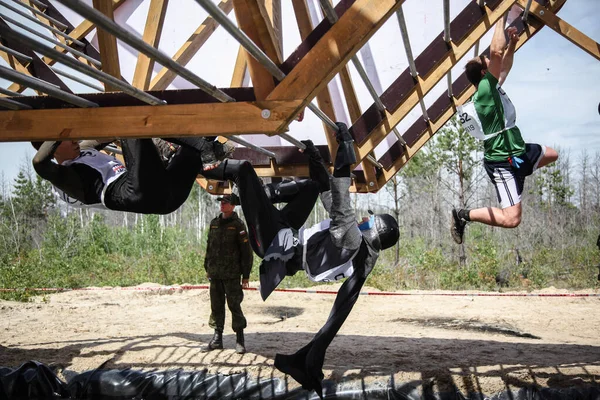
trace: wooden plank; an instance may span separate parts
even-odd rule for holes
[[[575,45],[598,60],[600,60],[600,44],[595,41],[563,20],[551,11],[541,6],[534,2],[532,2],[530,9],[529,18],[534,17]],[[518,2],[522,7],[526,6],[527,0],[518,0]]]
[[[234,0],[234,9],[239,28],[276,64],[281,64],[281,56],[278,50],[278,46],[274,43],[273,38],[269,32],[269,27],[271,23],[267,16],[262,12],[259,3],[262,0]],[[253,57],[247,54],[248,67],[257,99],[261,100],[266,98],[276,85],[273,76]]]
[[[278,64],[281,64],[283,60],[283,36],[282,19],[281,15],[282,11],[281,4],[281,0],[259,0],[258,3],[261,12],[264,18],[268,18],[270,22],[267,26],[271,40],[275,46],[278,56]]]
[[[418,104],[419,98],[419,93],[426,95],[447,73],[453,67],[455,60],[461,59],[473,45],[477,41],[485,34],[490,26],[491,26],[510,9],[516,0],[504,0],[494,11],[488,10],[486,16],[479,21],[474,28],[460,44],[454,47],[454,51],[449,51],[446,55],[429,74],[426,79],[418,81],[410,92],[402,102],[395,108],[390,108],[388,112],[378,121],[375,127],[367,127],[368,131],[367,139],[358,148],[358,152],[357,156],[362,160],[391,132],[391,128],[395,126]]]
[[[240,45],[238,52],[232,78],[230,87],[242,87],[247,67],[247,59],[246,61],[247,54],[243,47]]]
[[[402,4],[404,0],[357,0],[342,14],[340,18],[298,63],[288,75],[273,91],[268,97],[269,100],[288,99],[304,99],[301,106],[304,107],[344,66],[350,59]],[[282,131],[291,122],[291,119],[282,125]]]
[[[151,0],[143,36],[143,41],[154,47],[158,48],[168,5],[168,0]],[[150,81],[155,62],[154,60],[144,54],[139,53],[132,83],[133,86],[144,90],[149,90]]]
[[[274,133],[283,121],[297,108],[301,101],[269,101],[150,106],[122,107],[104,107],[93,109],[78,109],[48,110],[4,111],[0,112],[0,141],[19,141],[73,139],[101,139],[117,137],[125,138],[144,137],[207,136],[239,134]],[[270,109],[271,115],[267,120],[261,116],[262,109]]]
[[[173,60],[184,66],[189,62],[213,33],[219,25],[213,18],[209,16],[202,23],[175,54]],[[164,90],[170,85],[177,76],[174,72],[164,67],[155,77],[152,81],[150,85],[151,90]],[[233,8],[233,0],[222,0],[218,6],[225,14],[229,14]]]
[[[122,78],[121,77],[117,41],[114,36],[101,29],[97,29],[98,41],[102,65],[102,71],[118,79]],[[113,4],[104,0],[93,0],[94,9],[95,8],[111,20],[114,21]],[[117,91],[118,89],[109,84],[105,83],[105,91]]]

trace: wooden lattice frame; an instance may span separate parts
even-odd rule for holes
[[[288,75],[278,83],[262,65],[240,49],[236,62],[230,88],[223,90],[237,102],[221,103],[198,89],[174,91],[165,90],[177,75],[164,67],[152,80],[153,59],[139,55],[132,85],[167,101],[168,105],[150,107],[107,86],[106,93],[79,95],[100,104],[99,108],[72,108],[60,100],[45,96],[13,98],[35,109],[0,112],[0,141],[19,141],[71,139],[189,135],[236,135],[258,133],[276,135],[285,132],[290,122],[316,97],[320,109],[334,121],[335,115],[326,83],[339,73],[352,123],[351,131],[357,143],[357,152],[364,169],[356,172],[355,191],[373,192],[384,186],[456,111],[456,107],[468,99],[474,90],[463,75],[454,80],[452,87],[453,98],[443,94],[427,111],[430,120],[419,119],[402,135],[408,146],[395,143],[378,161],[384,168],[378,169],[365,160],[375,148],[409,112],[513,5],[527,7],[528,0],[490,0],[482,7],[474,0],[451,22],[452,42],[446,43],[441,32],[414,61],[420,75],[414,80],[408,68],[379,96],[387,110],[383,113],[374,105],[363,111],[359,107],[346,64],[352,57],[402,4],[404,0],[342,0],[334,7],[340,20],[333,25],[325,19],[316,27],[311,26],[306,0],[292,0],[298,26],[303,42],[287,60],[283,60],[279,33],[281,29],[281,0],[222,0],[218,7],[226,13],[234,11],[240,28]],[[567,0],[535,0],[531,5],[527,26],[519,18],[513,23],[521,33],[517,49],[546,25],[600,61],[600,45],[555,15]],[[99,52],[84,38],[95,26],[86,20],[75,28],[46,0],[22,1],[69,26],[65,33],[85,43],[83,53],[101,61],[103,71],[120,78],[119,61],[115,37],[99,30]],[[269,147],[277,156],[275,161],[251,149],[239,148],[234,157],[251,160],[260,176],[307,176],[307,164],[293,147]],[[28,64],[1,50],[0,55],[16,70],[54,84],[66,91],[71,91],[50,68],[52,61],[0,36],[3,45],[29,56],[34,60]],[[219,24],[208,17],[172,58],[183,66],[190,61]],[[169,0],[150,0],[150,5],[143,37],[145,42],[157,48]],[[110,18],[115,10],[127,0],[94,0],[94,7]],[[328,145],[321,148],[328,161],[336,146],[331,129],[323,125]],[[222,192],[226,187],[200,179],[201,184],[211,192]],[[240,88],[246,67],[252,78],[253,88]],[[14,83],[7,89],[19,93],[26,88]],[[261,114],[264,109],[271,111],[267,119]],[[38,16],[43,23],[50,23],[48,19]],[[8,27],[1,19],[0,26]]]

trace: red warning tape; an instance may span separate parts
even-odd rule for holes
[[[372,296],[445,296],[468,297],[600,297],[600,293],[494,293],[490,292],[470,293],[458,293],[454,292],[446,293],[415,293],[393,292],[363,292],[359,295]],[[209,289],[209,285],[184,285],[182,286],[139,287],[111,287],[89,288],[27,288],[23,289],[7,288],[0,288],[0,292],[30,291],[47,292],[89,291],[119,290],[120,291],[167,291],[190,290],[205,290]],[[304,289],[275,289],[276,292],[300,293],[315,294],[326,294],[337,295],[338,291],[330,290]],[[259,289],[251,287],[243,290],[257,291]]]

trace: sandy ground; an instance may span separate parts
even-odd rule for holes
[[[412,293],[406,296],[361,296],[349,318],[328,350],[324,368],[325,378],[337,381],[364,379],[365,383],[394,380],[397,385],[407,381],[436,392],[447,392],[454,384],[464,393],[475,391],[491,394],[535,384],[545,387],[562,388],[600,384],[600,297],[452,297]],[[247,291],[243,306],[249,325],[246,331],[247,355],[236,355],[233,349],[235,340],[228,313],[225,332],[225,350],[208,352],[204,349],[213,334],[207,323],[210,309],[208,290],[94,290],[60,293],[37,298],[31,303],[0,301],[0,366],[17,368],[24,361],[35,360],[53,366],[63,379],[98,366],[107,361],[105,368],[160,370],[181,368],[186,370],[201,369],[227,374],[246,371],[259,377],[284,376],[272,367],[275,353],[291,353],[307,343],[323,324],[327,317],[334,299],[334,295],[276,292],[264,303],[256,291]],[[553,287],[536,293],[562,293]],[[289,389],[298,385],[289,377]],[[326,290],[337,289],[327,285]]]

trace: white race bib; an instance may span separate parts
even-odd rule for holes
[[[486,136],[484,133],[482,125],[475,108],[475,104],[471,101],[457,107],[458,113],[457,115],[462,126],[465,131],[477,139],[482,140],[487,140]]]

